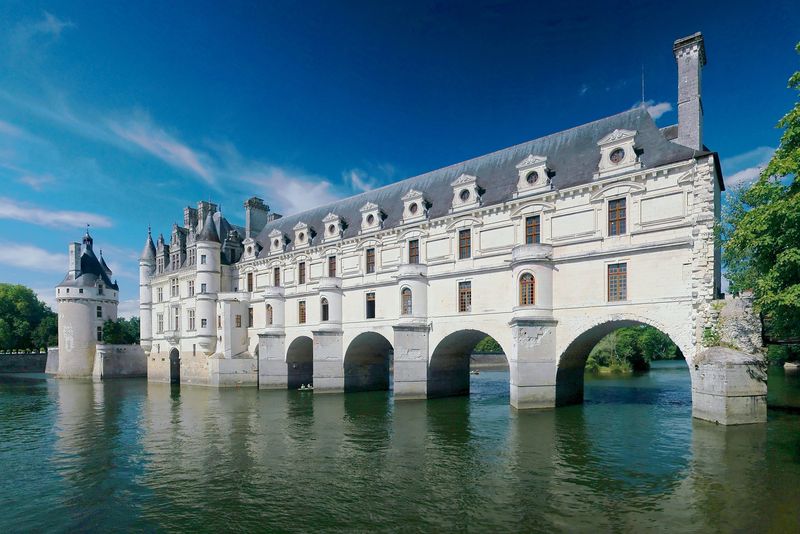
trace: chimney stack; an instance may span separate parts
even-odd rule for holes
[[[696,150],[702,150],[703,146],[702,134],[703,122],[703,110],[701,98],[701,71],[706,62],[706,57],[702,33],[698,32],[692,35],[676,40],[673,46],[673,50],[678,69],[678,135],[675,142]]]
[[[78,275],[80,269],[81,243],[74,242],[69,244],[69,274],[70,278],[74,280]]]
[[[265,204],[263,200],[257,197],[253,197],[244,202],[245,212],[245,238],[254,237],[264,228],[268,221],[269,207]]]

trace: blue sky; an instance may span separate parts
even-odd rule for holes
[[[137,261],[149,225],[167,234],[185,205],[212,198],[232,221],[243,224],[243,200],[257,194],[279,213],[293,212],[628,109],[641,103],[642,67],[645,79],[645,99],[660,126],[676,123],[676,69],[670,46],[675,38],[703,31],[709,62],[704,71],[705,144],[721,154],[727,183],[751,180],[776,147],[781,133],[773,126],[795,101],[785,82],[800,65],[794,46],[800,38],[800,11],[794,2],[558,2],[556,6],[511,1],[411,2],[43,2],[6,0],[0,6],[0,217],[7,228],[0,240],[0,281],[27,284],[52,303],[53,288],[65,274],[67,243],[81,238],[85,223],[91,223],[96,246],[103,249],[121,285],[124,313],[135,312],[138,292]]]

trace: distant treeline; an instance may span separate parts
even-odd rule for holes
[[[622,373],[636,371],[649,371],[651,361],[683,358],[682,353],[666,334],[651,326],[640,326],[621,328],[607,335],[593,348],[588,357],[586,365],[586,371],[595,373],[604,371]]]
[[[21,285],[0,283],[0,350],[4,351],[19,350],[36,350],[48,347],[56,347],[58,342],[57,323],[57,315],[43,302],[39,300],[37,296],[31,289]]]

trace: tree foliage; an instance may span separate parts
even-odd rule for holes
[[[499,344],[490,335],[478,342],[478,343],[473,350],[474,352],[481,353],[502,354],[503,351]]]
[[[57,316],[47,305],[40,301],[32,290],[22,285],[6,284],[0,284],[0,350],[35,349],[57,345]]]
[[[588,356],[586,367],[588,372],[597,372],[604,368],[612,372],[618,372],[645,371],[649,369],[651,360],[675,359],[681,356],[677,347],[666,334],[653,327],[643,325],[633,327],[621,328],[609,334],[599,341]]]
[[[138,317],[134,317],[129,319],[119,318],[115,320],[108,320],[104,323],[102,332],[103,342],[111,344],[130,344],[139,343],[140,337],[140,322]]]
[[[800,98],[794,106],[776,125],[783,130],[780,145],[770,161],[752,186],[729,193],[727,206],[721,227],[721,235],[724,247],[723,260],[732,293],[736,294],[748,290],[753,290],[755,306],[767,319],[771,332],[777,336],[792,337],[800,334],[800,247]],[[789,88],[800,92],[800,71],[789,78]],[[800,53],[800,43],[795,49]]]

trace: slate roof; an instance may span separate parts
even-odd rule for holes
[[[100,279],[106,287],[115,290],[119,289],[117,283],[112,281],[100,261],[94,253],[92,248],[92,244],[88,242],[85,246],[80,258],[80,271],[75,279],[71,279],[69,273],[65,277],[59,286],[79,287],[94,287]]]
[[[345,220],[348,226],[342,238],[351,238],[359,234],[361,223],[360,208],[368,202],[376,203],[386,215],[383,229],[400,226],[403,209],[402,196],[412,189],[421,191],[430,205],[428,212],[429,220],[446,215],[451,208],[453,189],[450,184],[463,173],[478,176],[478,185],[486,191],[482,196],[482,206],[488,206],[504,202],[512,198],[519,176],[515,166],[529,155],[546,157],[548,166],[555,173],[551,183],[556,190],[593,182],[600,158],[599,140],[616,129],[636,130],[635,145],[641,152],[640,161],[645,169],[690,159],[705,154],[669,141],[644,108],[640,107],[570,129],[523,143],[482,156],[436,170],[367,192],[272,221],[263,228],[256,239],[263,248],[259,258],[269,257],[269,233],[277,228],[290,239],[294,238],[293,227],[299,222],[305,222],[321,236],[324,226],[322,220],[329,213],[333,213]],[[291,242],[286,250],[293,248]]]

